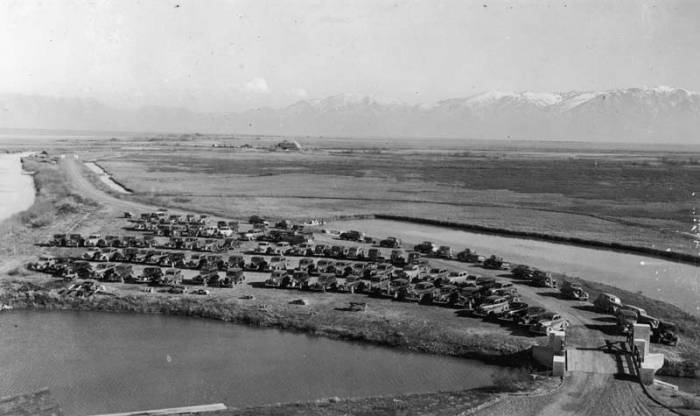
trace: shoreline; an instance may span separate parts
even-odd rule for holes
[[[50,288],[31,289],[35,284],[32,279],[22,275],[0,281],[0,303],[16,308],[88,310],[112,312],[155,313],[214,319],[255,327],[281,329],[346,341],[353,341],[419,352],[474,359],[490,364],[505,366],[520,366],[533,363],[529,354],[530,347],[515,343],[507,344],[509,340],[496,337],[483,340],[468,340],[451,337],[448,331],[429,337],[400,321],[363,320],[354,316],[338,325],[313,311],[289,308],[279,305],[244,304],[244,302],[164,296],[149,296],[140,292],[109,296],[101,295],[84,299],[61,295],[56,291],[58,280],[51,279]],[[674,376],[699,376],[695,371],[698,362],[693,355],[690,359],[668,360],[659,374]],[[35,205],[53,203],[56,196],[43,193],[35,183]],[[28,234],[24,236],[29,242],[36,233],[46,234],[50,228],[32,228],[22,223]],[[96,205],[87,205],[82,201],[77,201],[83,207],[77,212],[61,214],[63,218],[79,217],[84,209],[97,210]],[[50,165],[32,160],[38,171],[52,169]],[[29,290],[8,289],[12,284],[30,286]],[[337,216],[335,220],[355,219],[361,216]],[[443,226],[450,223],[442,221],[426,220]],[[662,302],[649,299],[661,306],[673,306]],[[395,219],[399,216],[385,216],[379,219]],[[413,331],[408,336],[397,329]],[[31,246],[26,250],[35,254],[37,250]],[[623,293],[631,293],[615,288],[611,288]],[[374,218],[364,214],[361,218]],[[0,224],[8,224],[8,219]],[[602,285],[588,282],[598,287]],[[688,319],[684,314],[681,319]]]
[[[321,322],[311,322],[309,318],[318,314],[314,311],[299,310],[297,314],[287,309],[279,313],[264,305],[222,301],[218,299],[193,298],[167,295],[151,296],[145,292],[123,295],[111,293],[97,294],[86,298],[62,295],[58,291],[65,286],[61,280],[49,281],[48,287],[26,280],[15,279],[0,281],[0,310],[75,311],[86,311],[112,313],[155,314],[215,320],[259,329],[273,329],[341,341],[390,348],[398,350],[476,360],[486,364],[509,368],[537,368],[531,353],[531,346],[518,346],[501,343],[494,344],[492,339],[468,344],[447,341],[447,336],[430,338],[408,337],[400,331],[393,330],[395,323],[386,321],[375,322],[377,331],[368,331],[364,328],[348,326],[333,328]],[[695,379],[700,378],[697,361],[690,359],[667,359],[656,375]]]
[[[409,339],[398,332],[390,333],[391,324],[376,322],[376,324],[386,326],[387,331],[380,331],[373,333],[363,331],[359,328],[332,328],[307,322],[310,313],[302,309],[300,313],[280,314],[255,304],[245,305],[238,302],[226,302],[213,299],[172,296],[149,296],[145,293],[122,296],[117,294],[98,294],[85,298],[63,295],[55,288],[51,288],[26,280],[14,279],[0,283],[0,310],[75,311],[88,311],[112,313],[155,314],[217,320],[254,328],[283,330],[305,335],[383,347],[399,350],[477,360],[487,364],[509,367],[519,367],[534,365],[530,355],[530,348],[511,348],[499,347],[488,349],[480,345],[467,346],[438,339]],[[49,282],[49,286],[58,286],[61,281]],[[385,337],[377,336],[383,333],[389,334]]]

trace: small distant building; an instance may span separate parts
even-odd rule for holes
[[[275,148],[276,150],[291,151],[301,151],[302,149],[301,145],[295,140],[283,140],[283,141],[276,144]]]

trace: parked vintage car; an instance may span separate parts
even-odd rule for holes
[[[553,278],[551,274],[537,269],[534,269],[531,276],[530,280],[532,285],[538,287],[557,288],[557,281]]]
[[[252,271],[261,271],[259,272],[269,271],[268,264],[264,257],[258,256],[254,256],[250,258],[250,263],[246,265],[246,269]]]
[[[219,286],[224,287],[232,287],[245,281],[245,276],[244,272],[242,268],[234,267],[229,267],[226,271],[224,278],[219,280]]]
[[[476,316],[483,317],[490,315],[498,316],[508,311],[510,307],[510,302],[507,297],[499,296],[491,296],[484,299],[481,304],[477,307],[474,313]]]
[[[666,322],[661,321],[657,327],[652,330],[651,338],[651,342],[661,343],[674,346],[678,344],[679,339],[678,332],[678,327],[674,323]]]
[[[528,326],[537,321],[540,316],[549,312],[542,307],[538,306],[529,306],[526,311],[518,313],[517,319],[516,321],[519,325]]]
[[[387,238],[380,241],[379,244],[380,247],[395,248],[400,248],[401,246],[401,240],[395,237],[387,237]]]
[[[605,313],[610,313],[614,314],[622,307],[622,303],[620,298],[612,294],[606,293],[601,293],[594,302],[594,307],[598,310]]]
[[[414,246],[414,251],[421,252],[419,253],[431,255],[435,253],[437,250],[437,246],[431,242],[429,241],[426,241]]]
[[[165,269],[165,271],[153,284],[160,286],[173,286],[182,284],[183,275],[181,270],[173,268]]]
[[[283,279],[287,276],[287,272],[282,270],[274,270],[271,274],[270,278],[264,281],[264,286],[268,288],[281,288]]]
[[[453,255],[453,254],[452,250],[450,246],[440,246],[437,250],[435,254],[438,258],[452,259]]]
[[[300,270],[304,270],[308,271],[310,269],[315,269],[315,262],[313,258],[306,257],[304,258],[299,259],[298,266],[297,268]]]
[[[647,314],[646,310],[642,308],[637,307],[633,305],[623,304],[619,310],[618,313],[622,311],[628,311],[634,314],[636,323],[643,324],[647,324],[653,329],[657,328],[659,324],[659,319],[653,317]]]
[[[529,304],[522,302],[510,302],[509,310],[498,317],[500,320],[510,322],[518,322],[519,318],[527,312],[529,308]]]
[[[549,334],[549,332],[557,330],[564,330],[569,326],[569,322],[556,313],[550,312],[539,316],[535,322],[529,326],[529,331],[533,333],[545,335]]]
[[[563,297],[567,299],[578,300],[583,301],[588,300],[589,294],[583,290],[582,286],[578,283],[573,283],[569,281],[564,280],[561,286],[560,291]]]
[[[359,241],[359,242],[363,241],[365,236],[363,232],[352,230],[351,231],[347,231],[342,233],[340,233],[339,238],[343,240],[355,241]]]

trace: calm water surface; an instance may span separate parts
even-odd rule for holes
[[[35,193],[33,182],[33,178],[23,172],[20,160],[21,154],[13,153],[15,154],[0,154],[0,221],[5,219],[16,213],[27,209],[33,204]]]
[[[690,313],[700,315],[700,267],[636,255],[532,240],[473,233],[441,227],[413,224],[396,221],[378,220],[356,220],[352,221],[340,221],[328,224],[328,228],[361,230],[375,237],[395,236],[413,244],[427,239],[437,244],[449,245],[458,250],[468,247],[484,255],[496,254],[514,263],[523,263],[546,270],[580,277],[589,280],[608,284],[635,292],[640,291],[649,297],[669,302],[680,307]]]
[[[221,402],[236,407],[337,396],[365,396],[479,387],[491,384],[492,375],[502,369],[475,361],[405,352],[266,329],[257,329],[215,321],[168,316],[79,312],[0,311],[0,396],[25,392],[48,386],[66,413],[79,415],[170,407]]]

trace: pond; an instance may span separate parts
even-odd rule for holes
[[[48,387],[66,414],[80,415],[141,410],[223,402],[227,406],[240,407],[280,402],[312,400],[327,397],[355,397],[472,388],[490,385],[494,374],[506,370],[476,361],[407,352],[268,329],[253,328],[211,320],[170,316],[81,312],[4,311],[0,313],[0,397]]]
[[[129,194],[133,193],[118,183],[100,166],[94,162],[85,162],[85,166],[90,170],[99,176],[100,180],[108,186],[113,190],[119,193],[125,194]]]

